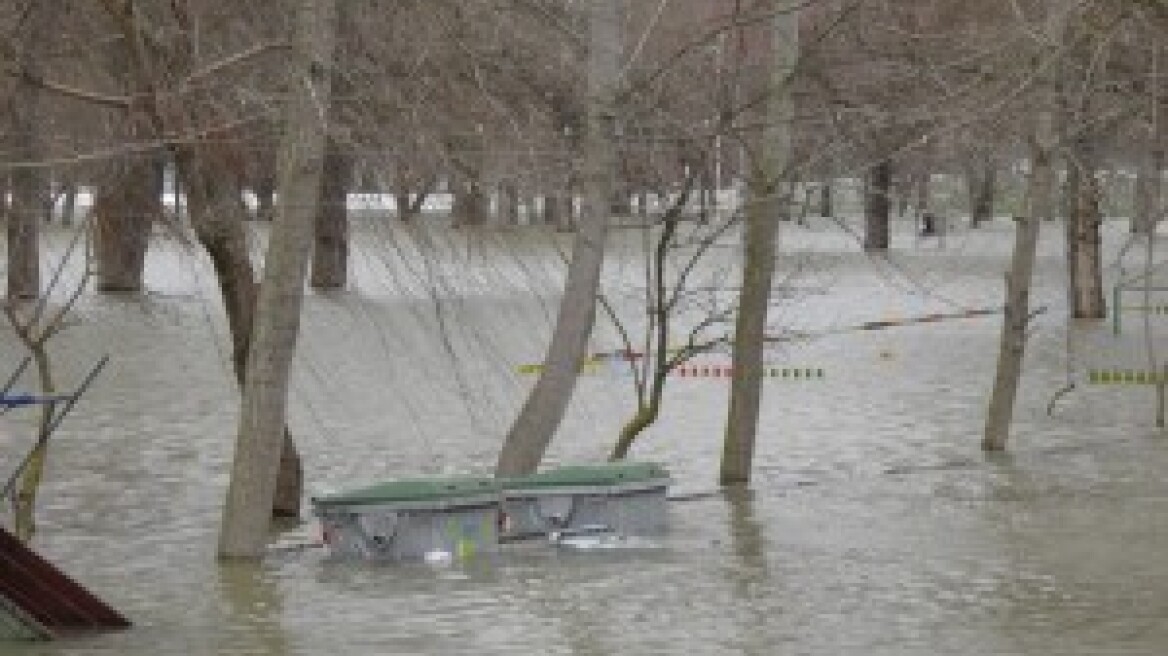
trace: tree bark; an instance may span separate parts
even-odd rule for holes
[[[499,190],[500,210],[499,208],[500,221],[503,225],[516,226],[520,224],[520,212],[521,198],[518,184],[513,181],[509,180],[502,182],[499,186]]]
[[[1046,116],[1031,147],[1031,171],[1029,180],[1028,201],[1023,216],[1016,218],[1016,235],[1010,270],[1006,276],[1006,299],[996,372],[986,417],[982,445],[984,451],[1003,451],[1008,440],[1023,365],[1030,318],[1029,298],[1041,222],[1051,214],[1055,180],[1051,157],[1050,117]]]
[[[825,178],[821,183],[820,187],[819,206],[819,213],[821,217],[829,218],[834,216],[833,193],[833,187],[831,178]]]
[[[626,186],[622,185],[614,191],[611,200],[609,210],[611,215],[625,217],[632,215],[632,207],[630,191]]]
[[[995,196],[996,172],[992,163],[986,163],[981,165],[967,176],[970,191],[971,207],[971,227],[976,228],[993,218],[993,209]]]
[[[759,154],[752,167],[743,241],[744,257],[741,288],[732,351],[732,380],[719,479],[723,485],[744,484],[750,481],[762,392],[766,324],[775,265],[776,245],[779,221],[790,209],[790,182],[788,170],[792,156],[794,109],[792,80],[799,57],[799,10],[786,8],[776,0],[774,14],[771,37],[774,59],[771,64],[770,91],[767,99]],[[884,162],[884,188],[887,193],[889,165]],[[885,194],[885,222],[887,226],[887,198]]]
[[[63,184],[62,197],[61,222],[63,226],[71,226],[75,221],[76,205],[78,186],[75,181],[71,180]]]
[[[270,222],[274,219],[275,197],[275,178],[263,172],[257,180],[254,191],[257,198],[256,220],[266,222]]]
[[[915,205],[917,213],[922,216],[930,211],[931,183],[931,174],[927,172],[923,172],[914,177],[915,185]]]
[[[11,175],[11,203],[8,209],[7,238],[7,299],[36,299],[40,292],[40,225],[44,220],[49,188],[44,169],[32,166],[13,168]],[[35,162],[41,155],[42,93],[36,85],[17,77],[8,100],[10,160],[28,163]],[[30,10],[25,36],[19,39],[18,65],[32,70],[39,64],[36,49],[40,47],[37,37],[43,33],[45,11],[35,7]]]
[[[239,430],[219,541],[220,559],[259,559],[264,552],[284,439],[289,375],[298,335],[305,280],[312,241],[314,212],[317,208],[326,146],[327,127],[319,113],[319,106],[328,107],[336,25],[336,7],[333,0],[299,0],[295,20],[295,86],[287,103],[278,177],[277,220],[270,235],[262,285],[256,307],[253,341],[247,365]]]
[[[40,272],[40,225],[44,219],[45,198],[48,193],[47,181],[39,168],[21,168],[12,173],[12,196],[7,225],[8,257],[7,294],[8,299],[33,299],[39,296],[41,283]],[[34,153],[36,148],[20,144],[15,151]],[[17,155],[21,161],[32,161],[36,156]],[[25,137],[17,134],[17,141],[24,141]]]
[[[1078,140],[1073,147],[1074,157],[1068,168],[1066,195],[1068,210],[1066,229],[1072,317],[1098,319],[1106,317],[1102,278],[1101,225],[1100,193],[1093,148],[1083,140]]]
[[[590,44],[587,67],[587,123],[584,136],[581,169],[584,192],[584,207],[574,240],[564,293],[542,371],[507,435],[496,466],[496,476],[511,476],[531,473],[538,467],[560,424],[572,395],[593,327],[608,225],[608,211],[614,187],[617,158],[613,141],[616,91],[619,84],[621,52],[621,29],[624,13],[622,0],[598,0],[587,5]]]
[[[882,160],[869,171],[865,197],[865,230],[863,248],[865,252],[880,252],[888,250],[890,242],[889,222],[891,206],[890,192],[892,175],[892,166],[890,161]]]
[[[1139,155],[1139,163],[1135,185],[1134,214],[1131,225],[1132,232],[1142,234],[1151,234],[1158,219],[1161,196],[1161,171],[1163,167],[1164,152],[1154,148],[1145,148]]]
[[[211,259],[226,310],[232,341],[232,357],[236,378],[242,390],[249,347],[256,286],[243,225],[249,215],[242,198],[238,163],[247,158],[232,149],[239,147],[230,140],[209,139],[180,142],[174,146],[175,166],[195,234]],[[155,88],[157,81],[146,61],[146,51],[140,48],[143,39],[139,32],[143,22],[133,19],[137,8],[133,3],[122,6],[132,20],[116,12],[113,4],[103,7],[120,31],[121,43],[134,53],[125,53],[126,73],[130,80],[131,96],[138,101],[130,112],[141,111],[151,138],[166,134],[186,133],[188,127],[183,119],[158,105],[159,96],[144,90]],[[279,489],[291,492],[274,500],[271,510],[273,516],[298,516],[302,481],[299,455],[286,430]],[[191,71],[195,66],[189,59],[192,49],[189,42],[173,50],[179,56],[170,66],[179,71]],[[207,107],[199,107],[206,119]]]
[[[258,288],[249,254],[244,225],[248,215],[239,201],[241,191],[234,177],[230,175],[230,165],[213,144],[181,148],[176,155],[176,165],[187,200],[192,226],[197,239],[211,259],[225,307],[232,343],[232,363],[237,383],[242,395],[246,373],[246,364],[252,337],[252,329]],[[279,493],[272,505],[272,515],[276,517],[299,517],[303,474],[299,454],[289,432],[285,432],[278,487]]]
[[[131,157],[126,161],[113,163],[114,170],[98,191],[93,207],[94,227],[94,254],[97,266],[97,290],[101,292],[142,292],[145,261],[152,225],[162,214],[161,185],[163,172],[153,158]]]
[[[318,210],[315,217],[315,237],[311,273],[311,287],[322,290],[341,289],[346,285],[349,247],[349,222],[347,212],[347,194],[352,177],[353,165],[352,159],[334,139],[329,139],[325,151]]]
[[[555,227],[558,231],[569,232],[574,229],[575,221],[571,189],[565,192],[559,191],[548,191],[544,197],[543,204],[543,220],[546,225]]]
[[[480,226],[486,224],[489,213],[489,199],[483,189],[479,180],[475,178],[467,181],[462,188],[455,193],[452,210],[455,227],[468,226]]]

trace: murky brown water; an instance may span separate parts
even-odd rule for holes
[[[996,351],[997,320],[980,319],[843,335],[786,348],[774,361],[826,369],[823,381],[768,383],[753,492],[671,504],[672,533],[656,551],[575,554],[526,552],[452,568],[327,565],[313,552],[275,556],[261,568],[217,566],[212,556],[237,412],[217,295],[206,262],[163,243],[150,258],[150,296],[143,300],[86,297],[79,325],[57,344],[58,359],[72,376],[105,351],[114,357],[98,387],[57,435],[43,501],[38,548],[137,622],[127,633],[35,646],[0,645],[0,653],[17,655],[364,654],[1164,654],[1168,648],[1168,441],[1152,427],[1149,387],[1081,385],[1048,419],[1044,407],[1067,377],[1060,231],[1044,234],[1038,297],[1051,308],[1035,333],[1011,456],[987,459],[978,450],[982,415]],[[489,470],[501,436],[529,381],[515,366],[538,360],[549,331],[562,267],[548,237],[520,231],[473,237],[439,231],[418,235],[366,225],[355,248],[352,290],[309,299],[293,397],[295,424],[312,492],[388,477]],[[835,227],[786,228],[787,270],[801,270],[792,284],[825,293],[800,293],[777,308],[783,324],[806,329],[998,303],[1011,229],[1004,221],[978,232],[951,234],[943,251],[900,234],[892,265],[866,260]],[[681,490],[713,490],[727,387],[722,379],[675,380],[664,417],[638,448],[637,457],[662,460],[675,472]],[[585,376],[551,458],[559,462],[602,458],[631,403],[627,380]],[[1131,320],[1117,340],[1103,324],[1075,327],[1074,369],[1141,365],[1139,321]],[[618,255],[609,267],[608,292],[623,308],[635,308],[637,264]],[[5,416],[4,467],[25,433],[19,416]],[[19,351],[5,338],[0,361],[16,365]],[[1111,253],[1126,235],[1118,225],[1107,233]]]

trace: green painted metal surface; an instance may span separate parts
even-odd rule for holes
[[[668,482],[669,474],[661,465],[651,463],[619,462],[606,464],[566,466],[553,469],[527,476],[504,479],[502,483],[505,490],[510,490],[583,487],[606,487],[641,483]]]
[[[461,498],[471,499],[499,493],[501,489],[495,480],[484,478],[442,478],[392,481],[382,483],[351,491],[318,497],[312,500],[319,506],[354,506],[376,504],[411,503],[425,503],[429,502],[446,504],[457,501]]]

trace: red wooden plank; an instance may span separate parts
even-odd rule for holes
[[[117,629],[130,627],[129,621],[61,571],[31,550],[2,528],[0,528],[0,594],[48,629],[55,632],[91,629]]]

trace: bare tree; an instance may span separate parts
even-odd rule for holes
[[[728,416],[719,478],[722,484],[746,483],[750,480],[762,389],[766,327],[774,272],[779,219],[789,212],[794,117],[793,82],[799,57],[799,6],[776,0],[769,6],[774,13],[771,39],[773,59],[769,66],[771,83],[762,119],[763,128],[757,152],[751,162],[749,198],[745,211],[745,227],[741,238],[743,250],[742,285],[732,351],[732,376]]]
[[[81,225],[74,231],[74,237],[62,255],[44,292],[36,299],[10,299],[4,306],[4,313],[14,333],[29,353],[34,366],[40,395],[48,400],[57,396],[58,385],[54,363],[49,347],[50,341],[70,326],[69,314],[88,283],[90,276],[88,254],[79,248],[88,229],[88,225]],[[15,535],[24,542],[30,541],[36,530],[35,509],[48,458],[50,436],[63,416],[57,409],[55,402],[42,404],[36,442],[15,473],[13,482],[14,527]],[[84,259],[81,278],[65,291],[64,300],[56,307],[51,306],[51,299],[68,283],[64,274],[66,267],[79,252]]]
[[[45,48],[51,11],[50,3],[35,3],[21,14],[13,55],[21,72],[6,102],[8,123],[7,137],[13,158],[22,165],[11,172],[11,202],[7,216],[7,299],[34,299],[40,295],[40,225],[46,217],[48,182],[45,169],[34,165],[42,154],[42,125],[40,114],[43,110],[42,91],[30,81],[36,78],[42,65],[42,52]]]
[[[617,162],[614,137],[618,115],[615,101],[619,83],[622,47],[621,28],[624,13],[621,0],[598,0],[588,5],[587,114],[580,169],[583,187],[583,210],[574,240],[564,293],[542,371],[507,435],[496,466],[496,476],[509,476],[530,473],[538,467],[562,419],[573,392],[595,320],[597,295],[607,236],[614,173]]]
[[[277,219],[270,236],[262,284],[256,306],[252,343],[247,362],[239,429],[219,541],[219,558],[259,558],[265,549],[284,438],[289,377],[299,331],[300,317],[327,140],[327,120],[336,26],[335,0],[299,0],[296,6],[292,87],[288,101],[278,169]]]

